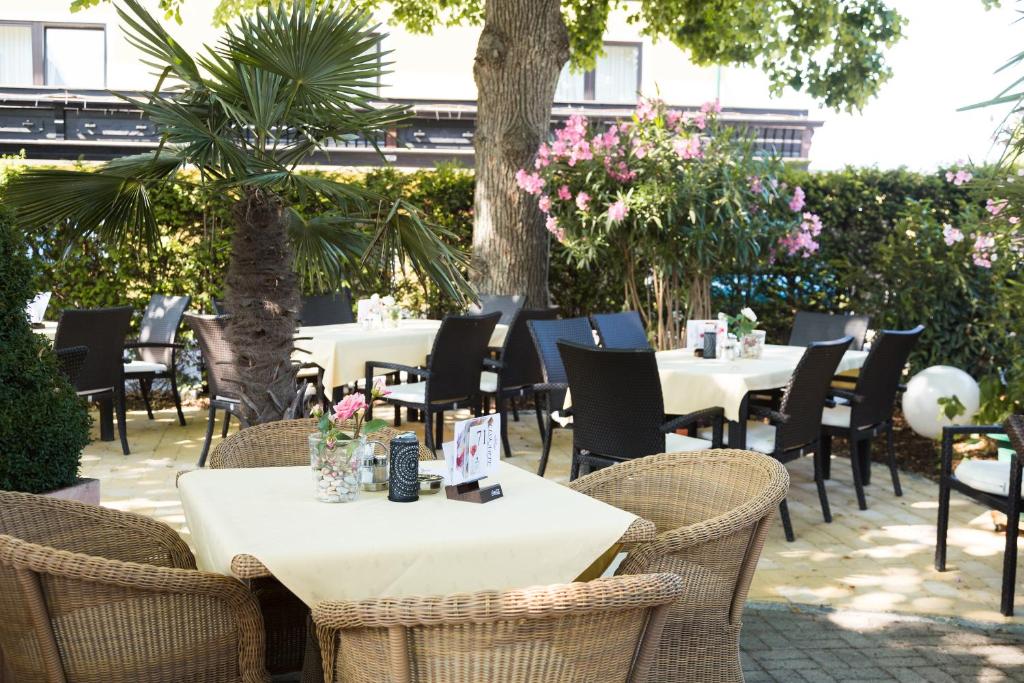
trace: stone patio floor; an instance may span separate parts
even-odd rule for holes
[[[797,540],[786,544],[779,524],[770,533],[748,598],[755,603],[775,603],[805,610],[807,606],[825,606],[839,612],[894,613],[960,618],[995,624],[1024,624],[1024,589],[1018,584],[1015,619],[1006,619],[998,613],[1004,535],[995,533],[988,510],[954,493],[951,511],[948,559],[949,572],[937,573],[932,566],[938,489],[935,483],[917,475],[902,473],[904,497],[894,497],[886,468],[876,465],[868,492],[869,511],[857,511],[847,459],[838,459],[833,465],[833,478],[827,484],[834,520],[832,524],[822,522],[809,461],[790,463],[791,487],[789,503]],[[175,484],[176,472],[196,466],[205,430],[205,410],[186,409],[187,427],[178,427],[173,410],[156,411],[156,420],[150,422],[143,411],[130,411],[127,429],[132,455],[122,456],[118,442],[94,442],[84,451],[82,475],[101,479],[103,505],[148,515],[170,524],[189,539]],[[532,411],[509,425],[515,465],[535,471],[541,443]],[[547,477],[564,483],[568,480],[571,430],[557,430]],[[833,617],[815,616],[811,621],[823,626],[836,621]],[[753,661],[764,667],[753,649]],[[1017,674],[1024,681],[1024,665]]]

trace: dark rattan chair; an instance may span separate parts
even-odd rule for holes
[[[182,346],[175,341],[182,317],[191,300],[189,296],[152,295],[142,320],[138,340],[126,343],[124,348],[134,350],[139,358],[124,364],[125,380],[138,380],[149,419],[154,419],[150,402],[150,389],[154,379],[165,379],[169,380],[180,426],[186,425],[177,384],[177,352]]]
[[[88,353],[74,386],[80,396],[96,402],[100,411],[100,431],[102,440],[113,440],[113,416],[116,412],[122,450],[126,456],[130,453],[126,431],[126,411],[122,354],[133,311],[131,307],[64,311],[58,323],[53,348],[57,352],[70,347],[83,346],[88,347]]]
[[[228,315],[229,311],[226,304],[226,299],[214,297],[211,301],[214,316],[215,315]]]
[[[508,401],[533,394],[533,387],[543,380],[540,361],[527,322],[534,320],[554,320],[557,316],[557,311],[549,309],[520,309],[513,316],[497,359],[484,359],[486,371],[481,374],[480,392],[485,397],[494,396],[496,412],[501,415],[501,435],[505,456],[510,457],[512,453],[507,434]],[[538,401],[535,400],[538,424],[543,431],[543,420]]]
[[[475,315],[485,315],[496,312],[500,313],[499,324],[509,324],[512,320],[515,313],[526,305],[526,297],[521,295],[509,295],[479,294],[480,303],[469,306],[468,313]]]
[[[641,317],[636,311],[626,311],[624,312],[591,315],[590,319],[594,328],[597,332],[603,347],[613,349],[650,349],[650,344]]]
[[[594,470],[616,463],[659,453],[697,451],[721,447],[724,416],[723,408],[715,407],[666,420],[660,379],[654,350],[636,349],[606,349],[560,341],[558,345],[572,397],[573,437],[573,453],[570,480]],[[708,440],[677,434],[676,430],[695,427],[703,424],[712,424],[712,439]],[[623,401],[622,386],[629,386],[628,399]]]
[[[56,350],[55,353],[59,369],[69,382],[74,386],[84,366],[85,360],[88,354],[88,348],[85,346],[74,346]]]
[[[415,378],[423,380],[388,386],[391,393],[383,399],[395,405],[396,414],[401,407],[422,411],[424,418],[425,445],[434,451],[443,439],[443,414],[445,410],[452,410],[462,407],[477,407],[479,399],[481,373],[490,338],[501,314],[496,312],[488,315],[476,316],[445,316],[435,338],[431,352],[424,369],[385,361],[367,361],[365,365],[365,391],[369,402],[376,368],[408,373],[410,379]]]
[[[798,311],[795,317],[794,324],[788,344],[792,346],[808,346],[814,342],[833,340],[846,336],[852,337],[853,341],[849,347],[853,350],[862,350],[870,319],[868,315],[838,315],[818,312]]]
[[[557,344],[560,340],[588,346],[596,346],[592,329],[588,318],[568,318],[570,319],[528,321],[528,325],[540,360],[542,372],[542,382],[534,386],[534,397],[538,410],[543,410],[545,417],[541,430],[543,445],[537,475],[544,476],[550,451],[554,428],[562,419],[561,411],[568,388],[568,380]]]
[[[894,447],[892,418],[903,370],[924,329],[921,325],[911,330],[902,331],[885,330],[875,337],[867,358],[857,377],[848,379],[855,384],[852,391],[833,387],[831,400],[836,404],[825,408],[822,418],[822,462],[825,478],[830,474],[831,439],[835,436],[846,438],[850,446],[853,477],[859,509],[867,509],[864,486],[867,480],[865,473],[870,467],[870,439],[882,434],[886,434],[888,463],[895,495],[902,496]],[[840,376],[835,381],[846,379]]]
[[[955,490],[990,509],[1003,512],[1007,518],[1000,610],[1004,616],[1013,617],[1018,548],[1019,526],[1021,515],[1022,471],[1024,467],[1024,416],[1014,415],[1003,426],[997,425],[976,426],[966,425],[948,426],[943,429],[941,451],[941,464],[935,569],[940,572],[946,572],[947,536],[951,490]],[[952,469],[954,436],[961,434],[986,434],[1006,432],[1016,453],[1011,457],[1007,495],[1003,496],[976,489],[957,479]]]
[[[240,383],[236,365],[236,356],[224,336],[229,316],[217,316],[186,314],[184,319],[194,332],[201,351],[207,373],[210,401],[206,434],[198,465],[203,468],[207,458],[215,426],[217,409],[223,410],[225,414],[221,437],[227,437],[231,415],[238,417],[241,423],[245,424],[240,412]]]
[[[351,293],[348,288],[344,288],[339,292],[326,294],[303,296],[299,318],[303,326],[310,326],[348,324],[355,322],[352,306]]]

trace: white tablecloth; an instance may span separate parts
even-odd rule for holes
[[[766,345],[761,359],[738,359],[730,361],[719,359],[704,359],[695,357],[692,350],[674,350],[657,352],[657,360],[667,414],[684,414],[719,405],[724,409],[726,419],[738,420],[742,401],[749,392],[783,387],[787,384],[804,352],[804,347]],[[862,367],[867,355],[866,351],[848,351],[840,362],[837,373]]]
[[[365,377],[365,361],[383,361],[415,366],[422,365],[430,352],[441,321],[435,320],[401,320],[398,328],[386,328],[366,330],[359,324],[350,324],[300,327],[296,337],[311,337],[296,341],[296,347],[311,353],[296,353],[295,359],[301,362],[314,362],[325,370],[324,384],[328,392],[333,388],[349,384]],[[501,346],[507,331],[507,325],[497,324],[490,340],[490,346]]]
[[[55,338],[57,326],[57,321],[43,321],[40,327],[33,327],[33,332],[47,338],[52,342]]]
[[[179,489],[200,569],[229,575],[232,557],[249,553],[263,563],[276,578],[310,606],[322,600],[354,600],[375,597],[443,594],[490,589],[500,590],[572,581],[614,545],[637,517],[504,462],[488,483],[501,483],[505,497],[483,505],[447,499],[442,491],[410,503],[391,503],[385,493],[363,493],[355,503],[324,504],[314,501],[312,475],[307,467],[198,470],[180,476]],[[440,461],[423,466],[441,468]]]

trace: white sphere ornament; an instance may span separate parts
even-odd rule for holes
[[[933,366],[923,370],[915,375],[908,384],[902,399],[903,412],[910,427],[919,435],[933,439],[940,438],[943,427],[955,424],[971,424],[980,407],[980,389],[978,383],[967,373],[957,368],[949,366]],[[964,407],[964,413],[952,419],[946,417],[938,399],[956,396]]]

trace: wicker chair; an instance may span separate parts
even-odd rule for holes
[[[1009,418],[1004,425],[960,425],[944,427],[942,437],[937,539],[934,566],[938,572],[946,572],[947,536],[951,490],[955,490],[992,510],[1002,511],[1007,517],[1006,538],[1003,565],[1000,611],[1004,616],[1013,617],[1018,548],[1018,531],[1023,507],[1021,497],[1024,487],[1024,416],[1016,415]],[[952,469],[954,435],[1003,433],[1009,436],[1015,452],[1011,459],[1006,497],[977,489],[958,479]]]
[[[870,320],[868,315],[839,315],[815,312],[800,311],[795,315],[794,324],[788,344],[792,346],[808,346],[814,342],[833,340],[846,336],[851,336],[853,341],[850,348],[854,350],[862,350]]]
[[[367,402],[370,402],[376,368],[408,373],[410,382],[389,386],[390,393],[382,400],[395,405],[396,415],[401,406],[424,412],[424,443],[432,452],[443,439],[443,412],[461,407],[475,407],[479,404],[480,380],[489,340],[500,315],[496,312],[480,316],[445,316],[436,336],[425,369],[384,361],[366,361],[365,366],[365,390]],[[415,377],[424,381],[410,381]]]
[[[903,370],[924,329],[920,324],[912,330],[902,331],[884,330],[876,336],[864,365],[856,378],[840,376],[834,379],[830,400],[834,405],[825,408],[822,418],[822,436],[821,440],[823,473],[827,479],[830,475],[831,439],[835,436],[846,438],[849,443],[854,484],[859,508],[863,510],[867,509],[864,486],[869,480],[871,439],[882,434],[886,434],[888,462],[895,495],[902,496],[893,440],[893,413]],[[834,386],[844,380],[856,383],[851,391]]]
[[[556,344],[560,351],[572,395],[573,439],[573,454],[570,480],[576,479],[582,467],[587,472],[619,462],[665,452],[697,451],[722,447],[724,412],[719,406],[666,420],[660,379],[654,351],[638,349],[606,349],[560,341]],[[677,434],[675,430],[696,427],[701,424],[711,424],[712,439],[708,440]],[[622,386],[628,386],[632,399],[624,402],[621,398]]]
[[[138,380],[149,419],[154,419],[150,403],[149,394],[153,379],[165,379],[169,380],[180,426],[186,425],[177,384],[177,352],[182,346],[175,341],[182,317],[191,300],[189,296],[152,295],[141,323],[139,339],[125,344],[125,348],[134,350],[140,358],[124,364],[124,380]]]
[[[512,455],[507,432],[507,400],[533,395],[534,387],[543,380],[540,361],[527,324],[533,320],[554,320],[557,316],[557,311],[550,309],[520,309],[514,313],[497,360],[485,359],[484,363],[487,370],[481,374],[480,392],[485,398],[494,395],[496,411],[501,415],[501,436],[505,457]],[[539,426],[543,434],[543,420],[539,402],[534,400]]]
[[[221,575],[196,571],[192,553],[172,529],[148,518],[95,506],[27,494],[0,491],[0,649],[4,650],[5,680],[29,683],[36,681],[87,681],[121,683],[151,681],[268,682],[264,666],[264,627],[255,599],[239,581]]]
[[[417,683],[421,682],[474,683],[621,683],[646,681],[667,613],[666,604],[683,596],[686,585],[674,574],[602,578],[591,582],[444,596],[393,598],[355,602],[323,602],[313,609],[323,659],[324,681],[351,683]]]
[[[568,380],[557,344],[561,340],[583,345],[596,346],[592,329],[588,318],[571,318],[555,320],[529,321],[528,325],[541,363],[543,381],[533,387],[535,399],[539,411],[542,403],[546,418],[540,429],[543,442],[541,457],[538,468],[538,476],[544,476],[551,447],[554,427],[562,417],[561,411],[568,388]]]
[[[508,324],[512,321],[514,314],[526,305],[526,297],[521,295],[509,295],[479,294],[479,304],[474,304],[469,307],[467,312],[472,315],[487,315],[495,312],[500,313],[499,324]]]
[[[185,314],[184,318],[195,334],[206,367],[210,401],[208,413],[208,421],[203,448],[198,463],[198,467],[204,467],[207,458],[216,422],[216,413],[218,409],[223,410],[225,415],[222,431],[222,438],[227,436],[231,416],[235,415],[244,424],[240,411],[241,401],[239,395],[240,380],[237,372],[235,355],[225,337],[226,326],[229,317],[221,315],[216,316]]]
[[[327,294],[303,296],[299,316],[302,325],[312,326],[355,323],[355,319],[353,315],[351,293],[347,287],[338,292]]]
[[[84,366],[86,358],[88,354],[88,347],[84,346],[72,346],[56,350],[55,355],[57,359],[58,367],[60,371],[70,383],[74,386]]]
[[[658,532],[656,540],[635,546],[615,573],[673,572],[683,578],[687,590],[671,607],[648,681],[742,682],[743,678],[739,655],[739,640],[744,604],[774,510],[786,495],[790,481],[785,467],[770,457],[746,451],[717,450],[655,455],[611,466],[572,482],[569,487],[654,522]]]
[[[124,456],[130,453],[126,430],[126,405],[125,401],[122,354],[133,311],[131,307],[80,310],[65,310],[58,323],[53,346],[56,353],[69,347],[84,346],[88,348],[88,353],[74,386],[79,396],[97,402],[100,412],[101,440],[113,440],[113,416],[116,411],[119,435]]]
[[[633,349],[647,349],[651,348],[644,326],[639,314],[635,310],[615,313],[591,315],[590,319],[597,333],[604,348]]]

